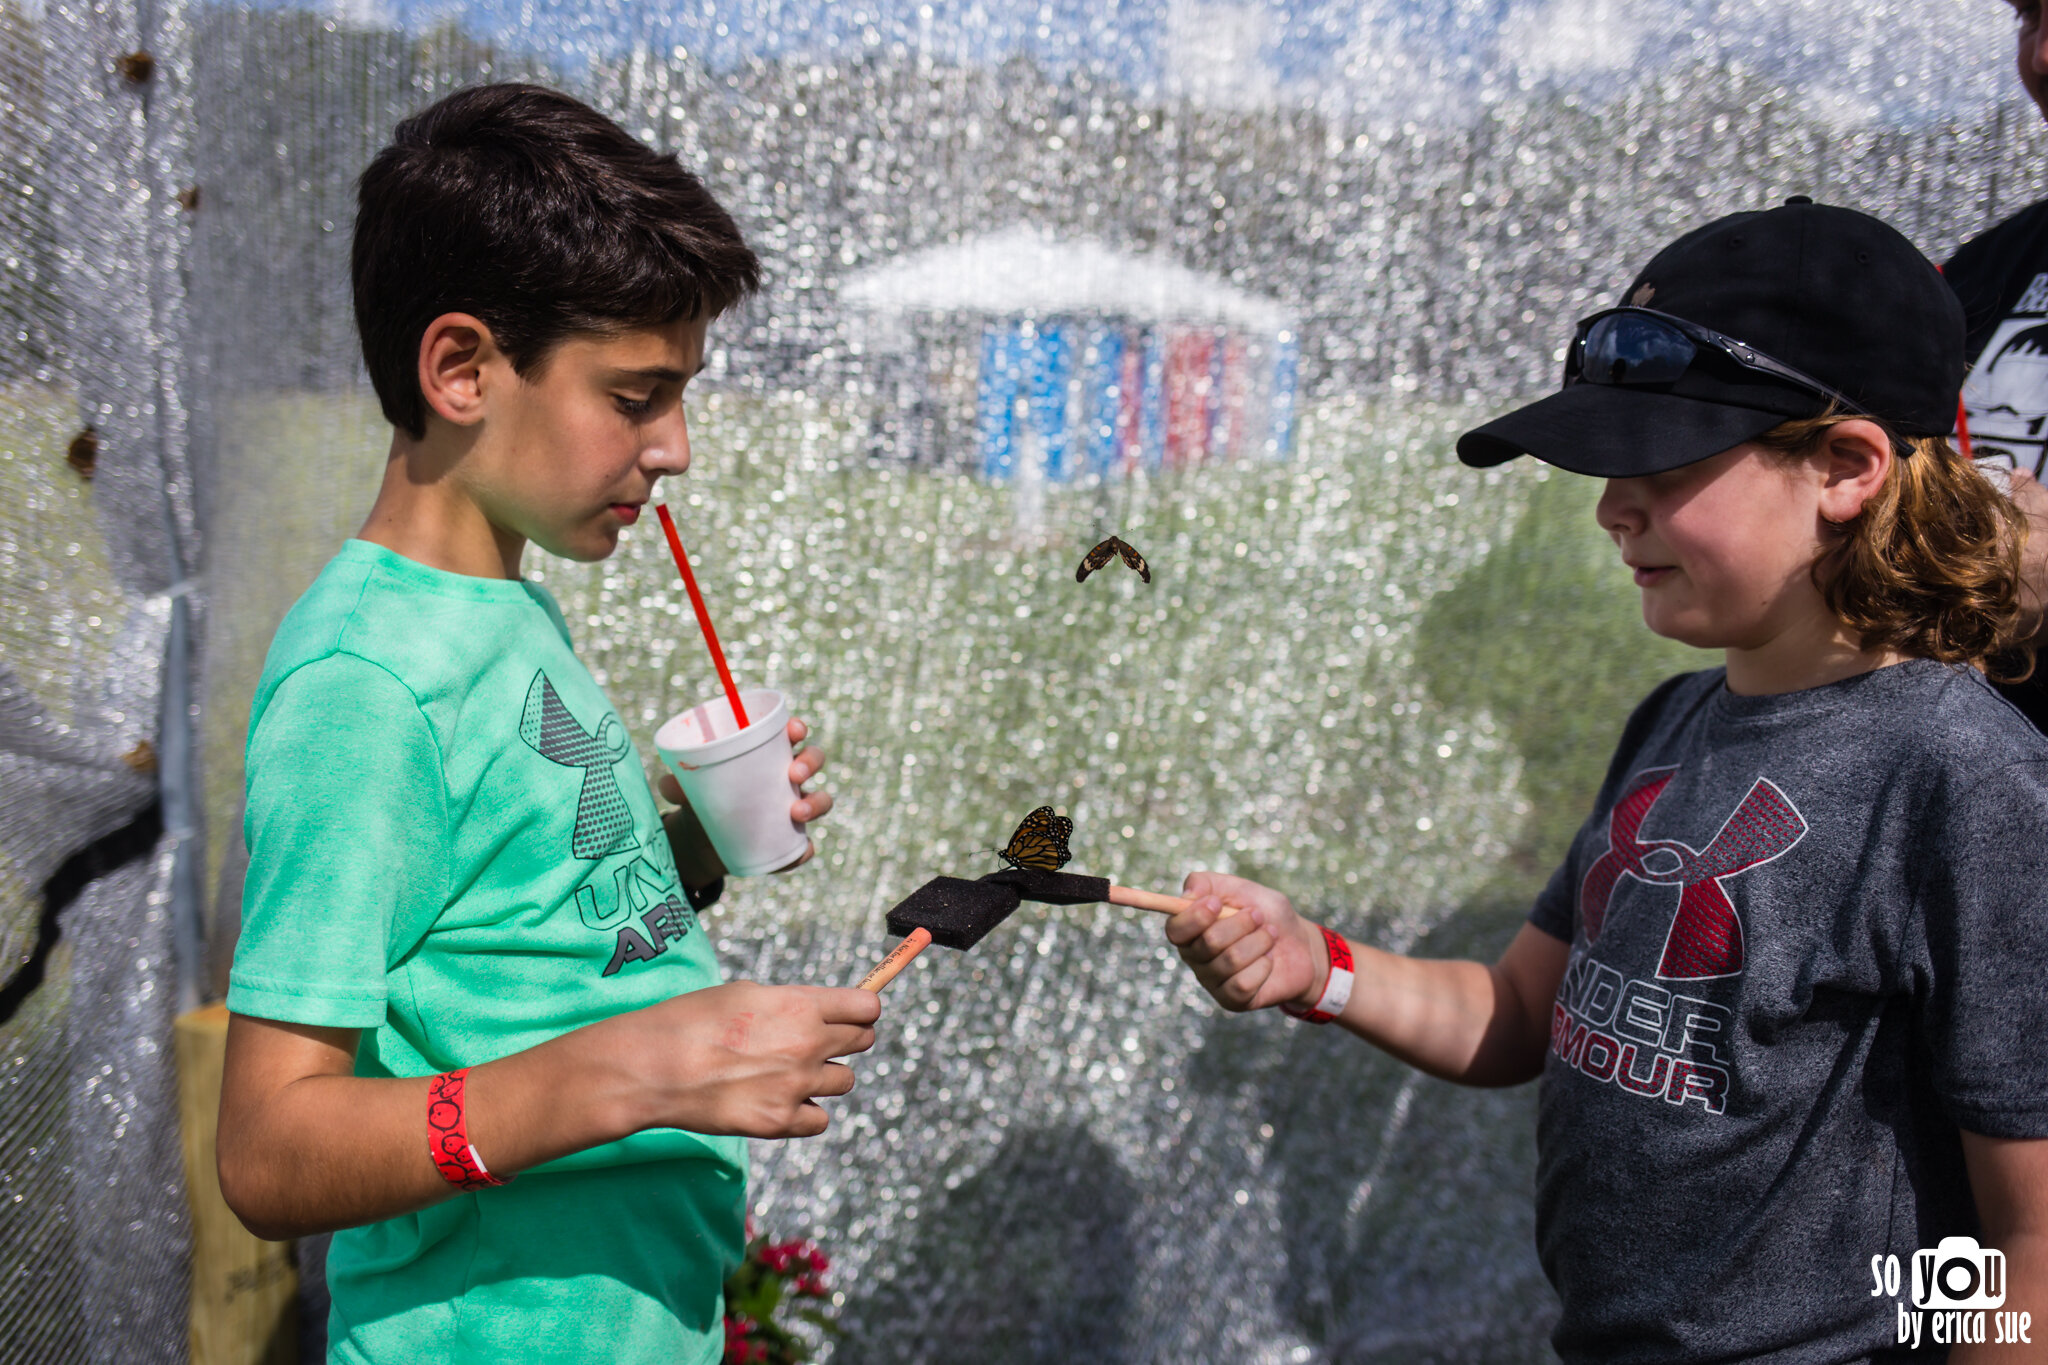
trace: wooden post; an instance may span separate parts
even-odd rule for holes
[[[291,1243],[262,1241],[247,1231],[226,1204],[220,1190],[216,1165],[216,1139],[228,1014],[223,1004],[216,1003],[182,1015],[174,1023],[184,1161],[192,1230],[190,1349],[191,1365],[297,1365],[297,1275]]]

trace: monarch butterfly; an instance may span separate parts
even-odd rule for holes
[[[1089,551],[1076,571],[1076,582],[1085,581],[1089,574],[1107,564],[1113,555],[1120,556],[1127,567],[1137,572],[1145,583],[1151,582],[1149,568],[1143,556],[1131,546],[1116,536],[1110,536]]]
[[[1040,806],[1029,813],[1019,824],[1005,848],[997,851],[997,855],[1014,868],[1053,872],[1066,864],[1071,858],[1068,842],[1074,824],[1070,818],[1055,815],[1052,806]]]

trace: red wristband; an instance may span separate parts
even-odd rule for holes
[[[1347,941],[1326,927],[1320,929],[1327,949],[1329,961],[1329,975],[1319,999],[1313,1007],[1305,1007],[1289,1003],[1280,1007],[1285,1014],[1311,1023],[1324,1024],[1332,1021],[1341,1013],[1348,1001],[1355,977],[1353,958]]]
[[[465,1081],[469,1068],[464,1068],[433,1077],[429,1087],[428,1118],[431,1155],[441,1175],[451,1184],[465,1191],[504,1185],[511,1177],[499,1178],[488,1173],[468,1136],[464,1103]]]

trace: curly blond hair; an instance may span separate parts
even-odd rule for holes
[[[1975,666],[1997,681],[2019,681],[2033,672],[2032,624],[2021,604],[2021,556],[2027,533],[2027,519],[2008,495],[1940,437],[1898,437],[1880,419],[1864,418],[1884,427],[1897,453],[1884,484],[1854,519],[1840,524],[1837,542],[1813,564],[1813,579],[1833,613],[1859,635],[1865,648],[1889,648],[1907,655]],[[1756,440],[1789,463],[1817,452],[1834,426],[1855,416],[1831,410],[1817,417],[1786,422]]]

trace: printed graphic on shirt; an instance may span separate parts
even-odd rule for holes
[[[1588,944],[1598,943],[1618,880],[1626,876],[1652,886],[1679,886],[1681,893],[1656,974],[1661,979],[1696,980],[1740,974],[1744,961],[1743,926],[1724,882],[1789,851],[1805,835],[1807,824],[1783,791],[1761,776],[1703,851],[1677,839],[1641,839],[1638,834],[1678,769],[1658,768],[1636,773],[1609,815],[1609,849],[1588,869],[1580,891],[1580,916]]]
[[[649,908],[638,910],[638,924],[624,923],[616,931],[614,952],[601,975],[611,977],[629,963],[654,959],[666,951],[671,942],[681,942],[698,925],[695,911],[684,901],[671,894]],[[615,917],[620,920],[630,919],[636,911],[629,903],[621,902],[614,906]],[[587,885],[576,893],[581,908],[586,894],[594,898],[592,888]],[[645,859],[635,859],[636,868],[646,868]],[[638,903],[643,907],[648,904],[644,899]]]
[[[633,830],[633,816],[617,780],[615,766],[632,748],[615,716],[604,715],[594,736],[574,718],[543,671],[536,673],[526,697],[519,730],[526,744],[551,762],[583,771],[570,850],[574,857],[601,863],[572,895],[582,924],[593,932],[612,935],[615,947],[601,975],[610,977],[632,962],[653,960],[697,927],[696,913],[681,896],[673,880],[643,854]],[[628,852],[635,856],[609,867],[603,861]]]
[[[670,942],[683,941],[698,923],[694,909],[681,897],[673,882],[643,855],[638,855],[611,870],[608,878],[601,869],[573,893],[581,921],[590,930],[615,936],[615,948],[602,974],[609,978],[630,962],[650,960],[665,952]],[[611,892],[607,898],[603,888],[608,881]]]
[[[1697,1100],[1710,1115],[1725,1113],[1731,1072],[1713,1039],[1731,1032],[1734,1012],[1711,1001],[1679,994],[1646,980],[1630,979],[1581,950],[1574,951],[1554,1005],[1550,1048],[1562,1061],[1595,1081],[1614,1084],[1626,1092],[1678,1106]]]
[[[2048,274],[2038,275],[1986,342],[1962,390],[1975,457],[2008,459],[2018,467],[2041,473],[2044,450],[2048,444],[2048,362]]]
[[[1732,1008],[1676,988],[1676,982],[1723,983],[1742,973],[1746,959],[1742,920],[1729,886],[1744,873],[1784,855],[1800,842],[1809,827],[1788,796],[1770,779],[1759,777],[1702,849],[1677,838],[1644,838],[1643,830],[1680,769],[1660,766],[1633,774],[1608,816],[1608,848],[1586,872],[1579,891],[1579,917],[1584,943],[1574,948],[1553,1008],[1550,1049],[1564,1064],[1597,1082],[1681,1108],[1695,1100],[1709,1115],[1725,1113],[1731,1086],[1730,1057],[1721,1051],[1735,1024]],[[1646,960],[1657,926],[1619,923],[1616,916],[1641,916],[1649,897],[1629,897],[1615,904],[1625,878],[1649,887],[1678,887],[1654,977],[1636,977],[1602,959],[1631,951]]]
[[[591,860],[602,858],[619,847],[622,839],[629,848],[637,841],[631,840],[632,818],[613,769],[631,746],[614,716],[605,715],[595,736],[585,731],[566,708],[543,670],[536,673],[527,693],[520,725],[521,738],[539,754],[560,765],[582,769],[583,779],[571,849],[576,858]]]

